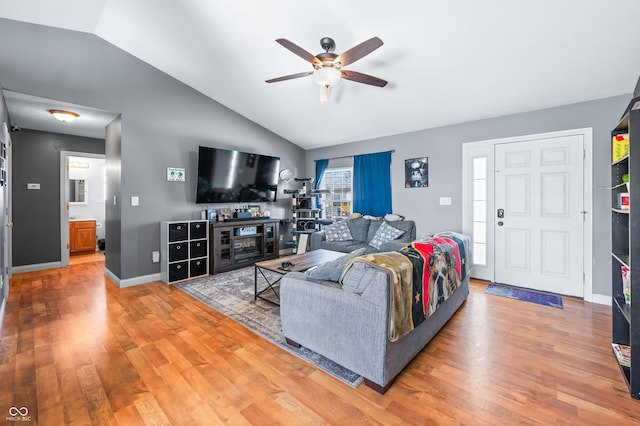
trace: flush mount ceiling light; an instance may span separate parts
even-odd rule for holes
[[[342,69],[342,67],[349,65],[365,56],[380,47],[383,43],[378,37],[374,37],[344,52],[340,55],[333,53],[335,46],[334,40],[328,37],[324,37],[319,42],[325,51],[315,56],[287,39],[276,39],[278,43],[298,56],[312,64],[314,71],[293,74],[268,80],[266,82],[271,83],[313,75],[315,82],[321,87],[320,98],[322,103],[329,99],[330,89],[342,79],[379,87],[385,87],[387,81],[362,73]]]
[[[50,113],[58,120],[65,123],[71,122],[76,119],[80,115],[74,112],[62,110],[49,110]]]

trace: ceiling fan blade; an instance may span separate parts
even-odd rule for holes
[[[302,48],[296,44],[286,39],[282,38],[275,41],[280,44],[284,47],[304,60],[313,64],[320,64],[321,66],[321,61],[314,55]]]
[[[321,86],[320,89],[320,102],[326,102],[329,100],[331,91],[331,87],[329,86]]]
[[[343,67],[353,63],[358,60],[377,49],[384,44],[381,39],[377,37],[374,37],[344,52],[338,57],[336,61],[340,61]]]
[[[365,74],[353,71],[341,70],[342,78],[356,82],[375,86],[382,87],[386,86],[387,81]]]
[[[304,77],[313,74],[313,70],[308,72],[303,72],[289,75],[271,79],[265,81],[268,83],[278,82],[292,79]]]

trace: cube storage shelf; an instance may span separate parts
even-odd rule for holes
[[[629,153],[621,158],[612,158],[611,170],[612,234],[612,343],[629,346],[631,350],[631,365],[627,366],[617,362],[633,398],[640,399],[640,283],[640,232],[640,163],[640,109],[633,109],[640,107],[640,98],[634,98],[622,118],[612,132],[612,142],[617,135],[629,133]],[[625,303],[622,274],[623,266],[631,270],[631,304]],[[628,192],[622,178],[625,173],[629,175],[629,201],[630,209],[623,208],[620,204],[620,194]]]
[[[209,274],[209,228],[207,220],[190,220],[186,221],[161,221],[161,272],[162,280],[169,284],[204,276]]]

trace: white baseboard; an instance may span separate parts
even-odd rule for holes
[[[3,298],[2,303],[0,307],[0,330],[2,330],[2,326],[4,315],[6,303],[6,298]]]
[[[120,288],[124,288],[142,284],[149,283],[155,281],[161,281],[162,277],[161,273],[151,274],[149,275],[136,277],[122,280],[105,267],[105,275],[112,281]]]
[[[593,303],[611,306],[612,302],[612,297],[610,296],[598,294],[592,294],[592,298],[591,302]]]
[[[15,266],[12,267],[12,274],[18,273],[38,271],[42,270],[58,268],[62,267],[61,261],[56,261],[58,262],[53,262],[27,265]]]

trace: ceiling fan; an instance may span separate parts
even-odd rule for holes
[[[352,64],[383,45],[382,39],[374,37],[353,47],[339,55],[334,53],[336,43],[329,37],[323,37],[319,42],[325,51],[315,56],[287,39],[277,39],[276,42],[313,65],[314,71],[304,72],[293,74],[266,80],[267,83],[271,83],[314,75],[314,81],[321,87],[320,96],[321,103],[329,99],[331,87],[338,83],[342,78],[356,82],[381,87],[385,87],[387,81],[362,73],[342,69],[342,67]]]

